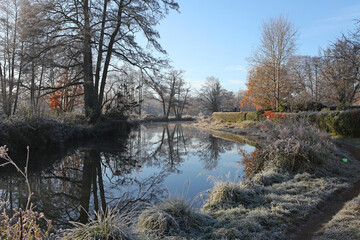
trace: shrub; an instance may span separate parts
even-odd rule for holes
[[[6,213],[6,209],[5,207],[6,203],[0,203],[2,211],[0,225],[0,238],[5,240],[8,239],[49,239],[50,235],[53,230],[52,227],[51,222],[45,218],[43,213],[40,213],[33,211],[32,207],[26,210],[19,209],[18,211],[15,211],[14,215],[10,218]],[[42,225],[48,226],[45,229],[39,226]]]
[[[28,197],[26,207],[24,211],[21,209],[16,210],[13,216],[9,217],[6,212],[6,203],[0,203],[0,208],[2,211],[0,222],[0,233],[1,239],[49,239],[52,229],[51,221],[50,221],[45,218],[43,213],[38,213],[34,211],[30,202],[32,193],[28,179],[28,173],[29,147],[28,150],[26,164],[24,170],[20,169],[16,163],[12,160],[8,154],[8,148],[5,146],[0,146],[0,158],[6,161],[1,166],[11,165],[15,167],[20,174],[24,177],[27,187],[28,193]],[[42,226],[46,225],[46,229],[40,227],[40,223],[42,223]]]
[[[238,113],[237,116],[237,122],[242,122],[246,120],[246,117],[247,113]]]
[[[214,113],[213,114],[213,121],[223,122],[228,123],[232,123],[241,122],[246,120],[246,117],[247,113],[241,112],[216,112]]]
[[[287,102],[281,101],[283,102],[280,102],[279,108],[279,112],[286,112],[290,111],[291,107],[291,104]]]
[[[273,112],[270,110],[268,111],[263,111],[265,112],[261,115],[264,117],[269,120],[277,123],[278,122],[284,118],[284,114],[282,113],[277,113]]]
[[[287,114],[283,117],[288,120],[293,120],[300,121],[305,120],[309,123],[311,123],[323,131],[348,137],[360,137],[360,109],[353,109],[355,110],[339,111],[332,111],[312,112],[308,113],[308,112],[294,114]]]
[[[258,116],[257,112],[250,112],[246,114],[246,120],[258,121],[256,120],[258,120]]]
[[[228,113],[224,113],[216,112],[217,113],[213,113],[212,118],[213,121],[222,122],[235,122],[237,117],[232,114]]]
[[[310,126],[306,126],[297,122],[290,124],[281,124],[277,125],[268,132],[268,138],[265,144],[261,145],[258,150],[258,154],[256,156],[257,165],[255,167],[254,172],[258,172],[263,169],[274,167],[291,171],[311,170],[324,163],[325,159],[327,164],[333,164],[333,159],[337,154],[338,150],[335,145],[327,134],[321,132],[317,129]]]
[[[324,131],[334,133],[335,131],[335,123],[337,119],[338,113],[339,112],[324,112],[319,114],[317,118],[318,123],[317,124],[320,129]]]
[[[356,137],[360,137],[360,111],[358,108],[357,110],[343,111],[339,113],[333,123],[333,129],[335,133],[345,136]]]

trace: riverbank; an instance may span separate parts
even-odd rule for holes
[[[140,218],[140,222],[147,222],[147,224],[141,224],[140,231],[153,237],[158,236],[159,240],[164,237],[194,239],[291,239],[303,233],[297,231],[301,226],[309,221],[333,199],[340,195],[346,194],[359,179],[360,174],[360,163],[337,142],[315,128],[298,124],[273,126],[270,122],[256,123],[255,125],[248,123],[252,128],[239,129],[233,124],[202,122],[196,126],[226,131],[234,133],[239,132],[252,137],[255,128],[267,136],[258,145],[259,149],[256,154],[244,154],[245,171],[249,170],[250,176],[243,181],[238,182],[214,180],[214,188],[209,190],[204,206],[200,213],[192,213],[200,222],[178,228],[171,227],[174,223],[165,221],[162,226],[170,226],[170,228],[157,228],[155,222],[162,222],[159,216],[171,215],[167,219],[180,219],[171,208],[161,208],[162,204],[151,208],[146,211],[158,213],[144,215],[145,219]],[[159,230],[162,235],[158,235]]]
[[[80,141],[99,138],[101,137],[126,136],[129,132],[130,126],[126,121],[120,120],[113,120],[109,119],[100,121],[92,125],[88,124],[84,121],[79,122],[73,121],[60,121],[55,119],[43,117],[45,118],[31,119],[15,119],[17,118],[3,119],[0,122],[0,146],[7,145],[10,155],[16,159],[16,156],[26,156],[27,146],[29,146],[32,153],[47,151],[57,152]]]
[[[257,143],[258,150],[253,153],[240,152],[244,158],[242,162],[248,177],[240,181],[233,181],[229,178],[222,180],[218,178],[211,178],[214,187],[201,194],[204,205],[200,211],[191,207],[191,203],[180,199],[166,199],[161,203],[149,206],[145,209],[136,209],[128,216],[114,210],[111,216],[101,215],[99,222],[96,218],[88,224],[75,224],[75,228],[65,231],[63,239],[69,239],[79,233],[94,234],[99,237],[122,236],[117,239],[292,239],[303,232],[295,232],[302,226],[317,216],[318,212],[338,196],[346,194],[356,181],[359,181],[360,165],[339,142],[332,139],[327,135],[312,127],[299,124],[281,125],[274,125],[269,122],[253,123],[249,122],[245,129],[232,125],[217,125],[218,129],[225,129],[227,132],[218,131],[220,137],[231,140],[235,140],[250,136],[257,136],[262,140]],[[203,123],[204,128],[208,129],[210,123]],[[107,224],[112,228],[100,229]],[[131,229],[127,222],[131,222]]]

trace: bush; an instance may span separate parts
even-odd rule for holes
[[[213,113],[213,121],[215,121],[227,123],[236,123],[241,122],[246,120],[247,113],[241,112],[217,112]]]
[[[51,236],[53,231],[52,227],[51,222],[45,218],[43,213],[39,213],[34,211],[30,208],[24,211],[20,209],[14,213],[12,217],[9,217],[6,213],[5,203],[1,203],[2,213],[1,215],[0,228],[0,238],[5,240],[8,239],[47,239]],[[45,229],[39,226],[42,225],[48,226]]]
[[[343,111],[338,114],[336,118],[334,118],[333,125],[333,130],[334,132],[343,136],[356,137],[360,137],[360,111],[359,109],[357,110]]]
[[[261,170],[274,167],[291,171],[297,171],[314,170],[318,165],[322,165],[326,159],[326,163],[332,165],[334,160],[337,155],[338,150],[328,135],[311,126],[306,126],[297,122],[290,124],[279,124],[272,128],[268,126],[268,138],[266,142],[259,147],[256,159],[257,164],[254,167],[254,173],[258,172]]]
[[[360,137],[360,109],[353,109],[355,110],[339,111],[332,111],[312,112],[308,112],[293,114],[289,113],[284,115],[286,120],[298,121],[302,121],[304,120],[311,124],[313,124],[318,128],[323,131],[347,137]]]
[[[246,120],[246,117],[247,113],[240,113],[238,114],[237,115],[237,122],[241,122]]]
[[[333,133],[336,132],[335,126],[336,128],[336,123],[338,120],[339,112],[329,112],[327,113],[321,114],[322,116],[320,119],[321,123],[322,121],[322,126],[319,127],[327,132]]]
[[[246,114],[246,120],[258,121],[258,113],[256,112],[250,112]]]

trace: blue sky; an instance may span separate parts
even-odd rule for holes
[[[288,17],[298,29],[299,35],[297,42],[297,54],[304,55],[317,55],[320,47],[324,48],[342,34],[355,29],[355,19],[360,19],[360,2],[351,0],[304,0],[300,1],[284,0],[220,0],[178,0],[181,13],[171,12],[161,23],[157,28],[161,35],[160,43],[168,51],[168,56],[172,61],[172,66],[176,69],[186,70],[185,77],[193,87],[199,88],[208,76],[218,77],[223,87],[236,92],[240,89],[245,89],[247,63],[247,59],[260,42],[261,30],[262,23],[272,17],[277,17],[281,15]]]

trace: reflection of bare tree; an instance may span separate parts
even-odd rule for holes
[[[78,150],[52,166],[54,167],[35,174],[31,174],[30,179],[31,188],[34,193],[32,200],[37,210],[45,213],[49,219],[54,219],[53,225],[59,227],[66,227],[69,220],[76,221],[86,222],[88,218],[87,212],[91,213],[94,210],[104,209],[109,205],[113,206],[117,204],[123,210],[136,204],[143,204],[155,201],[162,197],[164,190],[160,187],[167,174],[163,171],[141,179],[137,179],[132,173],[134,164],[128,159],[122,159],[123,149],[116,151],[102,153],[100,148],[91,148],[90,149]],[[16,175],[4,177],[0,180],[1,200],[9,200],[9,209],[23,207],[26,202],[26,189],[19,188],[24,185],[22,179]]]
[[[207,139],[199,142],[196,147],[198,149],[197,154],[200,158],[200,159],[203,163],[204,169],[208,170],[212,170],[216,168],[220,159],[220,153],[224,153],[226,149],[227,150],[231,149],[233,143],[214,137],[210,134],[207,137]]]
[[[232,147],[232,143],[227,141],[212,137],[208,132],[195,131],[190,127],[184,127],[180,124],[156,124],[149,126],[142,126],[131,132],[129,138],[118,142],[104,143],[99,143],[89,147],[73,151],[47,169],[30,174],[30,179],[31,188],[34,193],[32,199],[37,211],[43,211],[49,219],[53,219],[53,225],[57,227],[68,227],[68,220],[86,222],[88,217],[87,213],[113,206],[119,203],[119,207],[124,210],[135,205],[143,205],[157,201],[166,194],[164,183],[165,178],[172,173],[179,173],[181,165],[192,154],[199,156],[205,169],[212,170],[217,166],[220,156],[225,150]],[[24,180],[15,173],[0,177],[0,194],[1,200],[9,200],[8,208],[11,209],[26,206],[27,194]]]
[[[128,151],[131,158],[135,159],[139,162],[140,166],[157,167],[161,168],[168,172],[172,172],[179,173],[179,167],[181,163],[185,161],[185,157],[187,153],[187,149],[186,145],[188,140],[185,136],[181,124],[159,124],[157,128],[155,128],[156,134],[149,129],[147,129],[142,133],[140,128],[137,135],[134,134],[131,141],[139,143],[143,142],[144,139],[147,144],[135,144],[129,143],[127,146],[133,148]]]

